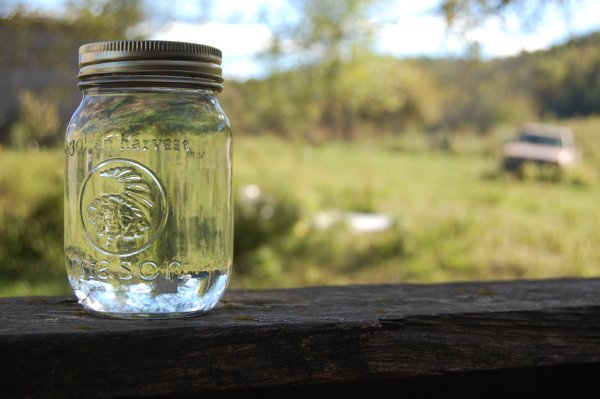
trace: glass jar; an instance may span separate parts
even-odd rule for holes
[[[180,317],[206,312],[214,307],[225,291],[232,268],[233,241],[231,132],[228,120],[216,98],[222,88],[220,49],[198,44],[156,41],[115,41],[87,44],[79,49],[79,87],[83,92],[82,102],[72,117],[66,133],[65,224],[65,256],[68,279],[80,303],[90,312],[123,318]]]

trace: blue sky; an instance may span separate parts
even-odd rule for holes
[[[286,0],[217,0],[209,2],[200,0],[147,0],[145,4],[150,5],[157,14],[169,8],[174,19],[161,25],[151,33],[151,39],[198,42],[215,46],[223,50],[224,56],[223,66],[226,77],[241,79],[260,76],[266,72],[256,55],[268,46],[273,35],[267,22],[276,23],[282,16],[293,12]],[[532,29],[524,31],[520,26],[518,15],[507,15],[503,21],[496,19],[489,20],[485,25],[469,33],[466,39],[480,43],[483,56],[487,58],[515,55],[522,51],[536,51],[567,40],[572,35],[576,36],[600,29],[600,0],[566,0],[568,7],[550,6]],[[418,56],[457,56],[465,53],[465,41],[448,34],[443,18],[433,13],[440,0],[388,0],[372,17],[378,24],[376,47],[379,52],[403,57]],[[31,7],[52,12],[60,12],[65,0],[30,0],[21,2]]]

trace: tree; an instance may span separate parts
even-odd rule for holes
[[[471,39],[469,34],[484,25],[489,21],[494,19],[503,24],[509,19],[518,23],[517,29],[521,32],[529,32],[535,30],[545,14],[555,8],[563,16],[565,24],[569,27],[570,3],[574,0],[442,0],[437,12],[445,18],[449,33],[457,34],[467,45],[467,55],[472,57],[474,49],[478,50],[480,45],[479,41]]]
[[[443,0],[439,7],[438,12],[444,16],[449,27],[459,28],[460,31],[464,32],[480,26],[491,18],[496,18],[505,19],[509,14],[514,14],[518,16],[522,27],[526,29],[534,27],[542,14],[552,7],[560,7],[567,19],[571,0]]]
[[[87,41],[94,41],[111,39],[112,40],[126,39],[131,38],[131,28],[136,26],[145,19],[141,2],[141,0],[123,0],[119,1],[101,0],[67,0],[67,7],[66,20],[74,24],[78,25],[80,37]]]
[[[292,4],[298,17],[279,30],[270,52],[271,59],[291,57],[285,47],[294,49],[296,60],[300,62],[303,73],[294,75],[298,79],[304,79],[304,84],[293,86],[300,91],[293,94],[297,98],[296,108],[314,121],[308,132],[324,129],[335,138],[352,139],[355,134],[355,122],[362,116],[396,112],[407,103],[406,93],[399,87],[408,75],[397,69],[398,65],[375,54],[373,50],[374,34],[378,28],[369,15],[372,10],[382,4],[381,0],[340,0],[330,1],[308,0],[295,0]],[[289,83],[280,80],[281,74],[276,74],[269,80],[273,85],[271,92],[277,93]],[[273,61],[273,65],[286,64]]]
[[[377,4],[377,0],[335,0],[331,1],[309,0],[296,0],[291,3],[298,17],[293,21],[288,23],[285,29],[280,29],[276,41],[278,45],[271,48],[273,57],[288,57],[283,44],[293,48],[297,58],[304,64],[303,69],[307,72],[302,75],[306,80],[303,90],[309,92],[295,95],[308,102],[319,101],[319,107],[315,108],[311,103],[302,104],[303,111],[316,119],[316,123],[324,126],[336,136],[348,138],[352,137],[352,110],[347,101],[352,96],[347,87],[348,75],[356,64],[356,57],[370,51],[375,26],[367,17],[369,9]],[[278,90],[282,82],[274,80],[274,91]],[[320,115],[314,114],[315,109]]]

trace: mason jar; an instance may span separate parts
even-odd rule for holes
[[[64,248],[68,279],[80,303],[91,312],[120,318],[182,317],[206,312],[215,306],[224,293],[231,274],[233,243],[231,132],[229,122],[217,99],[222,89],[221,51],[207,45],[162,41],[113,41],[88,44],[80,47],[78,85],[83,93],[82,102],[72,117],[66,133],[65,222]]]

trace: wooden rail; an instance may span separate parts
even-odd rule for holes
[[[207,315],[189,319],[125,321],[88,316],[72,298],[0,298],[0,398],[46,397],[51,398],[150,397],[310,397],[413,397],[545,397],[600,397],[600,279],[576,280],[459,283],[434,285],[388,285],[332,287],[255,291],[230,291],[219,306]]]

